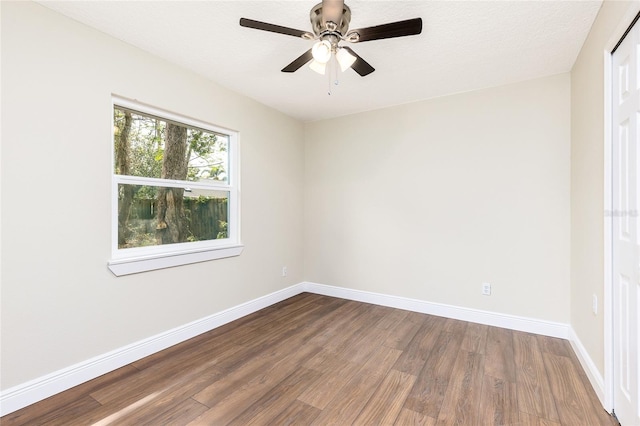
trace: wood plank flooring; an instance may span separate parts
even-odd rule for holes
[[[568,342],[564,340],[307,293],[289,299],[1,418],[1,425],[404,425],[614,425],[618,424],[602,408]]]

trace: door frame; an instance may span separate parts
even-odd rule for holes
[[[604,69],[604,198],[603,212],[613,211],[613,197],[612,190],[613,180],[612,147],[612,53],[634,23],[636,18],[640,12],[640,5],[636,0],[630,6],[604,47],[603,57]],[[602,402],[606,410],[611,413],[614,409],[614,332],[613,285],[613,246],[612,216],[604,214],[604,275],[603,279],[604,287],[603,313],[604,327],[604,357],[603,398]]]

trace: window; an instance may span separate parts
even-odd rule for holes
[[[112,255],[109,267],[115,275],[123,275],[191,263],[239,255],[242,250],[239,235],[238,139],[235,132],[124,99],[114,98],[113,112]]]

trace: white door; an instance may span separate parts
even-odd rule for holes
[[[614,383],[614,411],[623,426],[640,426],[639,359],[639,320],[638,309],[640,305],[640,258],[639,193],[639,149],[640,82],[639,73],[640,25],[635,25],[613,55],[612,72],[612,152],[612,184],[613,204],[612,209],[613,267]]]

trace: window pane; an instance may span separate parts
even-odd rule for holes
[[[174,122],[116,106],[114,110],[114,174],[177,180],[228,182],[228,162],[229,140],[228,136]]]
[[[229,192],[197,189],[160,187],[139,185],[118,184],[118,249],[221,239],[227,238],[227,231]]]
[[[193,181],[205,181],[228,182],[228,148],[229,140],[228,136],[224,135],[208,133],[200,130],[188,129],[188,145],[190,149],[188,165],[188,172],[186,180]]]

